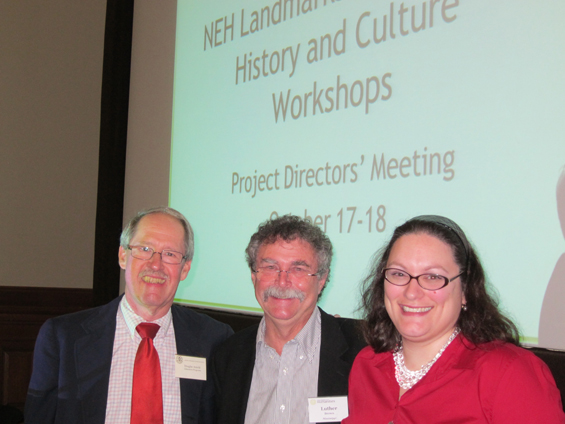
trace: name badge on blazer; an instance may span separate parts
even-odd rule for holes
[[[201,380],[206,380],[206,358],[197,357],[180,355],[176,354],[175,357],[175,377],[188,379]]]
[[[310,398],[308,399],[309,405],[309,422],[312,423],[335,422],[341,421],[348,416],[348,400],[347,396],[336,396],[332,397],[324,397]]]

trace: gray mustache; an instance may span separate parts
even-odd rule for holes
[[[290,288],[286,288],[275,286],[270,286],[264,291],[263,295],[264,301],[267,301],[269,297],[275,297],[281,299],[288,299],[297,298],[301,303],[305,298],[305,294],[301,291],[296,289]]]

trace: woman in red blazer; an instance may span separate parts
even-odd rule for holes
[[[363,301],[365,316],[365,336],[369,344],[357,357],[350,374],[349,389],[349,416],[343,424],[372,423],[382,424],[477,423],[565,423],[559,391],[547,366],[533,354],[519,347],[519,335],[515,325],[498,310],[496,303],[486,290],[484,272],[476,254],[460,227],[449,219],[438,216],[422,216],[411,219],[396,229],[391,240],[377,258],[371,274],[366,280]]]

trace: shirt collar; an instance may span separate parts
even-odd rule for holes
[[[172,317],[172,314],[170,308],[164,316],[154,321],[147,321],[135,313],[131,307],[125,296],[123,296],[120,304],[120,308],[130,335],[132,339],[138,338],[140,337],[136,330],[137,325],[143,322],[151,322],[159,325],[160,329],[155,337],[156,339],[165,337],[168,333]]]
[[[321,335],[321,315],[318,307],[315,307],[311,316],[305,325],[295,337],[295,338],[286,343],[297,343],[300,348],[307,356],[309,362],[312,362],[320,345]],[[265,318],[263,317],[260,323],[256,340],[257,348],[265,347],[269,347],[265,341],[265,333],[266,327]]]

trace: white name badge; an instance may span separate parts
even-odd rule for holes
[[[326,397],[310,398],[308,399],[309,405],[309,423],[330,422],[339,422],[348,416],[348,400],[347,396]]]
[[[187,356],[179,355],[175,355],[175,377],[189,379],[202,380],[206,381],[206,358]]]

